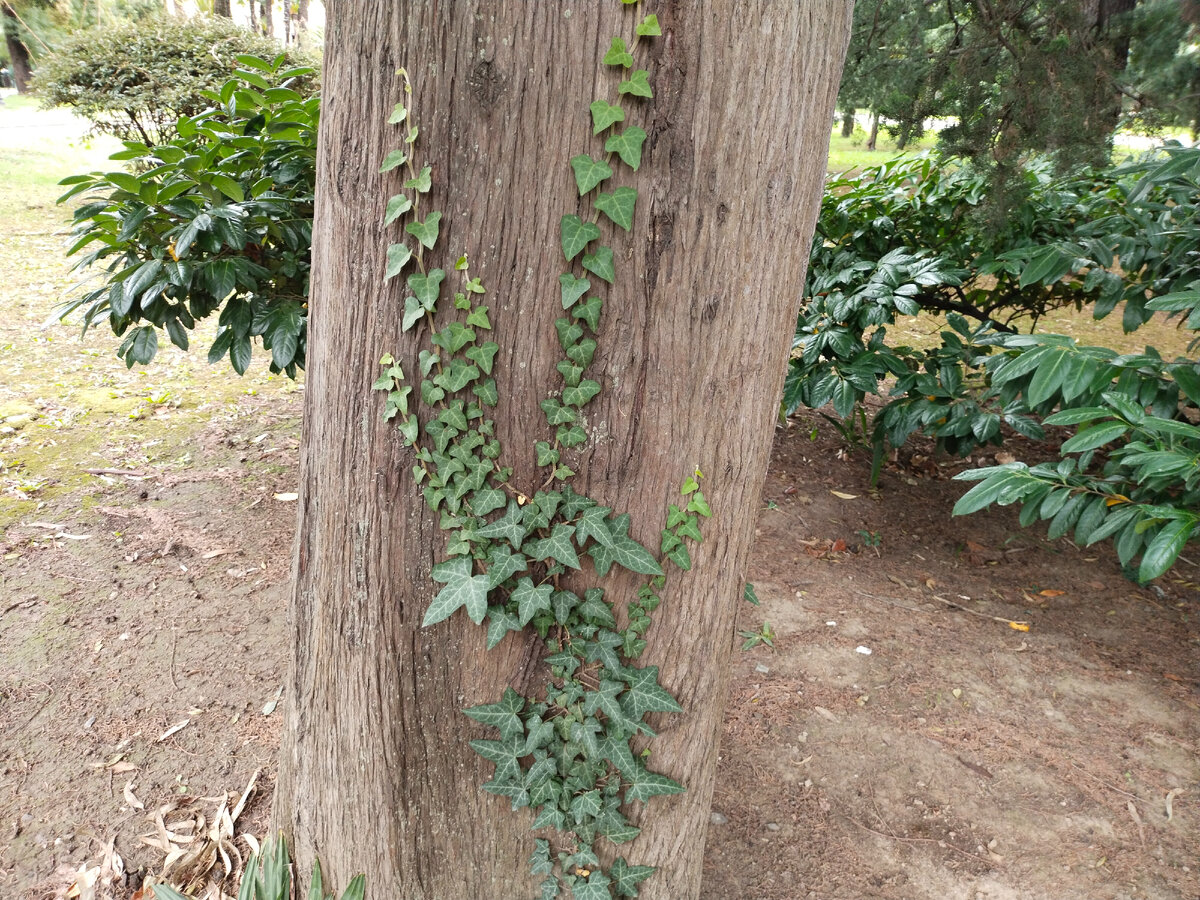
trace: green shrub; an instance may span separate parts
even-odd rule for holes
[[[197,115],[211,105],[204,92],[218,90],[230,77],[241,54],[271,59],[279,50],[271,40],[256,36],[226,19],[199,17],[187,20],[171,17],[156,17],[94,28],[76,34],[40,61],[34,83],[46,106],[67,105],[93,124],[95,131],[154,146],[173,137],[177,119]]]
[[[1023,525],[1048,518],[1053,538],[1072,531],[1082,545],[1112,537],[1124,566],[1141,557],[1136,577],[1143,581],[1166,572],[1200,524],[1200,390],[1200,365],[1190,359],[1165,360],[1153,349],[1123,356],[1108,348],[1082,347],[1067,336],[1015,334],[1012,323],[1033,322],[1054,306],[1090,304],[1096,318],[1122,307],[1124,329],[1133,331],[1158,310],[1186,318],[1185,327],[1200,331],[1200,149],[1176,147],[1116,169],[1057,177],[1038,163],[1026,170],[1026,191],[1002,228],[983,229],[972,211],[982,195],[983,181],[948,159],[903,160],[834,182],[823,204],[784,397],[784,411],[830,404],[841,418],[850,418],[866,395],[887,393],[888,401],[874,418],[875,478],[888,445],[899,446],[918,431],[934,438],[940,450],[963,456],[984,444],[1002,442],[1005,426],[1034,439],[1044,438],[1043,424],[1082,427],[1062,445],[1060,461],[1031,467],[1020,462],[965,473],[959,477],[982,481],[958,502],[956,513],[1021,502]],[[888,346],[886,330],[898,317],[925,311],[947,314],[940,345],[928,350]]]
[[[213,109],[178,120],[178,135],[157,146],[131,141],[112,159],[131,163],[134,171],[98,172],[64,179],[71,187],[59,202],[83,194],[86,202],[76,209],[72,254],[88,249],[75,268],[103,267],[100,283],[58,308],[60,319],[82,309],[84,330],[105,318],[122,341],[117,353],[129,365],[151,362],[157,350],[160,328],[183,350],[197,321],[219,311],[219,329],[207,357],[214,363],[227,355],[239,375],[249,366],[254,336],[271,352],[271,368],[293,377],[305,361],[307,306],[319,99],[295,90],[296,83],[313,75],[312,68],[289,68],[282,54],[270,62],[251,56],[237,57],[243,67],[216,92],[204,92]]]

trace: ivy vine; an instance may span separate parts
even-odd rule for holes
[[[648,70],[634,68],[638,42],[662,34],[654,14],[639,19],[630,40],[615,36],[602,62],[617,72],[615,97],[597,99],[589,105],[593,135],[603,139],[603,153],[580,153],[569,160],[578,190],[580,207],[560,218],[561,250],[568,270],[558,277],[563,315],[553,322],[564,356],[556,365],[562,388],[540,403],[549,430],[533,447],[542,474],[534,486],[516,486],[502,456],[491,413],[500,399],[493,369],[499,346],[492,340],[486,289],[461,255],[448,272],[427,266],[437,245],[442,213],[423,209],[433,181],[431,165],[417,165],[419,128],[415,125],[408,74],[401,68],[404,97],[387,119],[403,133],[403,145],[386,156],[381,171],[402,177],[401,190],[386,203],[384,224],[403,224],[404,236],[386,248],[386,281],[407,273],[402,330],[426,329],[430,346],[404,363],[385,353],[375,389],[386,392],[385,420],[394,421],[413,458],[412,474],[447,535],[445,559],[432,567],[432,579],[442,585],[424,615],[423,626],[433,626],[461,610],[477,625],[485,625],[489,650],[511,633],[532,629],[544,643],[550,679],[540,697],[525,697],[509,687],[498,701],[465,709],[465,715],[496,730],[496,738],[471,741],[472,748],[496,767],[484,790],[536,811],[533,829],[553,828],[553,838],[536,838],[529,865],[542,880],[540,900],[554,900],[566,887],[577,900],[638,896],[638,885],[655,871],[619,856],[605,868],[596,850],[599,838],[624,845],[641,832],[627,817],[630,805],[685,790],[679,782],[646,767],[650,751],[634,752],[633,738],[655,735],[645,719],[649,713],[681,712],[679,704],[659,682],[658,667],[636,665],[666,580],[664,562],[684,572],[691,568],[690,544],[701,540],[700,522],[712,515],[695,472],[683,478],[678,502],[669,506],[658,557],[629,535],[630,517],[574,491],[568,455],[589,440],[584,410],[604,388],[587,375],[596,353],[606,290],[592,281],[614,284],[616,253],[604,241],[601,216],[626,233],[632,229],[638,191],[624,184],[598,190],[615,177],[614,164],[639,170],[646,131],[627,122],[627,114],[653,95]],[[586,556],[597,580],[618,566],[647,578],[620,618],[602,586],[578,587]],[[447,279],[452,286],[453,312],[438,308]]]

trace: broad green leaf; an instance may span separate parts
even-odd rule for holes
[[[411,249],[406,245],[401,243],[394,243],[388,246],[385,273],[385,282],[399,274],[412,257]]]
[[[527,699],[508,686],[499,702],[481,705],[464,709],[463,713],[474,720],[499,729],[502,740],[524,735],[524,727],[518,715],[525,707]]]
[[[466,324],[470,326],[487,330],[491,330],[491,325],[488,316],[488,306],[482,305],[473,309],[466,319]]]
[[[427,611],[422,624],[423,628],[442,621],[461,607],[465,607],[469,618],[476,624],[481,624],[487,612],[488,579],[486,575],[473,575],[473,560],[465,557],[457,557],[434,566],[431,572],[432,579],[446,585],[437,595]]]
[[[1128,430],[1128,426],[1123,422],[1107,422],[1080,431],[1061,445],[1061,453],[1080,453],[1098,448],[1124,435]]]
[[[610,48],[602,59],[603,63],[607,65],[620,66],[627,68],[633,65],[634,59],[627,49],[626,43],[621,37],[613,37],[611,43]]]
[[[434,344],[443,348],[452,354],[457,352],[468,344],[474,342],[477,333],[472,329],[467,327],[460,322],[450,322],[445,328],[435,334],[431,339]]]
[[[581,340],[577,338],[568,344],[564,344],[564,349],[569,360],[586,369],[592,362],[597,345],[596,341],[591,338],[585,338]],[[580,337],[582,334],[582,328],[575,324],[568,332],[573,335],[576,330]],[[560,333],[560,341],[562,336]]]
[[[1170,522],[1155,536],[1145,551],[1138,572],[1139,581],[1144,583],[1165,573],[1177,559],[1196,527],[1197,521],[1193,519],[1178,518]]]
[[[611,546],[593,545],[588,551],[592,557],[598,574],[604,577],[614,562],[635,573],[649,575],[662,575],[662,569],[651,554],[641,544],[624,534],[612,534]]]
[[[576,530],[574,526],[563,523],[554,525],[549,536],[545,538],[527,543],[523,549],[526,554],[536,560],[552,559],[563,565],[576,569],[581,567],[572,540]]]
[[[106,173],[104,177],[111,183],[126,192],[134,195],[138,195],[142,186],[142,182],[136,177],[124,172],[113,172]]]
[[[470,347],[463,354],[469,359],[477,363],[484,374],[491,375],[494,357],[498,351],[498,344],[489,341],[483,344]]]
[[[577,302],[590,288],[590,282],[584,278],[579,278],[569,273],[559,275],[562,307],[567,309]]]
[[[414,236],[425,249],[432,249],[437,240],[439,233],[440,220],[442,216],[441,212],[434,211],[429,214],[424,222],[419,221],[410,223],[405,226],[405,231]]]
[[[584,195],[613,174],[611,167],[603,160],[596,160],[586,154],[581,154],[571,158],[570,163],[574,173],[580,197]]]
[[[434,311],[440,292],[440,286],[445,276],[445,271],[439,268],[430,270],[427,275],[415,273],[407,277],[407,285],[424,308],[430,311]]]
[[[581,252],[591,240],[598,239],[601,235],[600,228],[595,223],[582,221],[576,214],[563,215],[560,221],[561,244],[565,258],[569,261]]]
[[[424,317],[426,311],[420,304],[415,297],[410,296],[405,299],[405,303],[402,318],[402,331],[408,331],[419,321]]]
[[[521,627],[525,627],[537,613],[544,610],[549,611],[551,607],[550,599],[553,591],[553,586],[549,584],[535,586],[529,577],[521,577],[510,599],[518,604],[518,614]]]
[[[396,103],[393,111],[389,116],[387,120],[388,124],[397,125],[403,122],[407,117],[407,110],[403,103]]]
[[[210,177],[211,183],[224,195],[235,202],[240,203],[245,200],[245,194],[240,184],[233,179],[225,175],[213,173]]]
[[[640,69],[631,73],[629,79],[621,82],[619,86],[619,93],[648,98],[653,98],[653,92],[648,81],[648,70]]]
[[[388,225],[395,221],[398,217],[408,211],[412,206],[410,198],[404,194],[398,194],[393,196],[388,200],[385,211],[384,225]]]
[[[647,136],[645,131],[636,126],[630,126],[623,131],[612,135],[605,141],[605,151],[610,152],[615,152],[625,164],[635,171],[640,167],[642,152],[642,148]]]
[[[638,195],[635,189],[623,186],[615,189],[611,194],[600,192],[595,201],[596,208],[607,215],[609,219],[626,231],[630,231],[633,220],[635,204]],[[597,228],[597,236],[600,234]]]
[[[472,391],[482,404],[493,407],[498,406],[498,391],[494,377],[481,382],[473,387]]]
[[[638,771],[629,780],[629,785],[625,792],[625,802],[639,801],[644,802],[657,795],[667,795],[681,793],[686,789],[677,782],[661,774],[650,772],[640,767]]]
[[[588,253],[583,256],[582,263],[583,268],[591,272],[610,284],[614,283],[615,277],[613,258],[613,251],[608,246],[599,246],[594,253]]]
[[[489,581],[489,590],[498,587],[515,574],[527,570],[527,560],[523,553],[514,553],[506,544],[495,544],[488,553],[487,573]],[[481,492],[475,494],[477,499]]]
[[[523,524],[523,517],[521,507],[516,500],[512,499],[508,504],[507,510],[503,516],[478,530],[476,534],[482,537],[508,540],[514,550],[519,550],[527,532]]]
[[[556,369],[562,376],[566,385],[571,386],[577,385],[582,377],[584,369],[569,360],[560,360],[556,365]]]
[[[610,507],[594,506],[582,511],[579,518],[576,522],[576,543],[582,549],[590,538],[600,544],[611,548],[613,544],[613,538],[609,528],[607,518],[612,511]]]
[[[623,706],[630,717],[635,721],[640,721],[647,712],[681,712],[682,708],[675,700],[658,682],[658,667],[650,666],[642,668],[626,668],[621,676],[628,682],[628,690],[621,698]]]
[[[1066,348],[1055,347],[1045,356],[1035,372],[1025,392],[1027,401],[1032,408],[1048,399],[1062,389],[1064,376],[1069,372],[1069,358],[1072,351]]]
[[[582,326],[564,318],[560,318],[555,321],[556,331],[561,345],[571,359],[578,362],[571,354],[571,350],[580,340],[584,334]],[[585,368],[590,363],[579,363]]]
[[[616,123],[625,120],[625,113],[619,105],[612,105],[601,99],[592,102],[589,107],[593,123],[593,134],[598,134]]]
[[[574,410],[565,406],[555,398],[548,398],[539,404],[546,416],[548,423],[552,426],[576,422],[577,415]]]

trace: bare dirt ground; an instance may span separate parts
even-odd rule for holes
[[[878,493],[869,490],[866,452],[849,453],[833,428],[810,416],[777,433],[751,573],[763,606],[741,605],[739,628],[752,633],[769,620],[775,643],[736,653],[704,872],[706,900],[1040,900],[1046,898],[1189,900],[1200,898],[1200,633],[1196,566],[1185,562],[1148,589],[1127,582],[1108,548],[1080,548],[1019,527],[1010,509],[953,520],[948,512],[964,487],[948,478],[966,463],[934,460],[919,446],[886,469]],[[39,327],[70,282],[61,261],[63,213],[52,206],[52,184],[17,184],[6,176],[25,151],[0,142],[0,215],[14,226],[0,230],[0,899],[41,900],[65,893],[81,866],[96,866],[110,844],[125,860],[114,896],[128,897],[163,865],[165,851],[213,825],[222,794],[237,798],[258,772],[242,818],[249,831],[263,835],[278,743],[278,700],[286,656],[284,624],[301,392],[257,369],[244,379],[170,351],[146,373],[127,372],[114,357],[112,336]]]

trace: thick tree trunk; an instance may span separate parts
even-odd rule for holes
[[[842,138],[850,138],[853,134],[855,123],[855,118],[856,110],[851,108],[843,111],[841,134]]]
[[[294,650],[275,810],[276,825],[290,836],[301,873],[319,856],[332,885],[365,871],[369,896],[401,900],[503,900],[532,896],[530,816],[479,790],[492,770],[466,744],[491,732],[460,714],[461,707],[497,700],[507,684],[531,694],[543,685],[535,644],[510,636],[493,651],[461,612],[431,629],[419,625],[434,592],[429,567],[444,556],[444,537],[409,475],[413,461],[370,390],[382,352],[413,359],[420,344],[400,329],[403,287],[384,284],[384,204],[399,182],[378,167],[401,133],[384,121],[403,93],[393,73],[403,65],[413,74],[418,163],[432,164],[434,188],[426,208],[445,211],[435,263],[446,269],[464,252],[487,288],[501,397],[496,426],[516,487],[536,490],[532,444],[549,436],[538,402],[561,387],[553,319],[561,314],[559,220],[579,203],[568,159],[601,146],[591,133],[588,103],[617,93],[600,62],[612,36],[632,32],[635,12],[622,4],[424,3],[332,0],[328,6],[300,504],[291,616]],[[655,99],[625,106],[648,134],[641,171],[620,178],[640,189],[631,237],[605,227],[618,258],[616,284],[607,293],[596,361],[589,372],[605,389],[586,410],[595,441],[571,457],[575,489],[632,516],[631,534],[653,548],[682,478],[699,465],[713,513],[690,572],[669,581],[641,663],[654,665],[686,711],[658,721],[652,767],[686,783],[687,793],[653,800],[638,823],[646,830],[623,850],[631,862],[661,867],[640,889],[644,900],[686,900],[698,894],[733,632],[823,175],[830,123],[851,16],[851,0],[797,3],[667,0],[637,13],[657,12],[665,34],[645,47]],[[620,611],[639,582],[630,577],[607,595]]]
[[[30,52],[20,36],[19,22],[15,11],[9,4],[3,3],[3,19],[5,39],[13,80],[18,93],[27,93],[30,87],[31,71]]]
[[[871,126],[868,139],[866,146],[867,150],[872,151],[876,150],[877,141],[880,127],[880,115],[876,112],[872,112],[871,119]]]
[[[231,7],[231,0],[213,0],[213,11],[215,15],[221,16],[227,18],[232,18]]]

